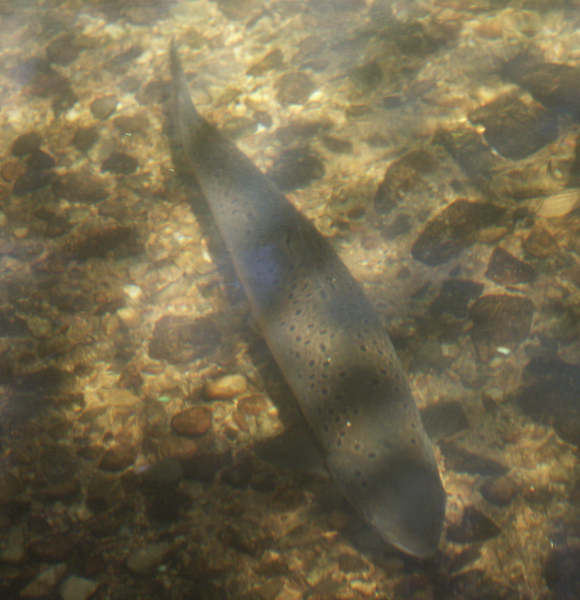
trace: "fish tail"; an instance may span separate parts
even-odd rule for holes
[[[183,148],[185,155],[189,158],[191,157],[193,148],[192,143],[195,138],[196,132],[205,121],[198,112],[194,105],[189,92],[187,83],[174,39],[172,37],[170,48],[170,56],[172,79],[172,86],[173,122],[174,128]]]

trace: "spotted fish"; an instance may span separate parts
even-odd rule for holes
[[[235,271],[246,292],[255,319],[271,351],[292,390],[325,458],[326,466],[341,493],[386,541],[412,555],[427,556],[436,551],[443,529],[446,498],[430,442],[395,350],[378,314],[330,244],[247,157],[199,114],[191,99],[176,48],[172,43],[171,58],[174,125],[186,160],[194,172],[233,261]]]

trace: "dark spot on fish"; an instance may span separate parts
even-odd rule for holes
[[[313,366],[314,368],[315,363],[316,362],[312,359],[308,362],[308,366],[312,368]]]
[[[376,453],[372,452],[367,455],[367,456],[370,460],[374,460],[376,457],[377,456]]]

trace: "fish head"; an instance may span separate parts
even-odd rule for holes
[[[419,460],[415,457],[395,456],[377,469],[373,477],[367,477],[360,500],[364,503],[360,507],[365,517],[383,539],[407,553],[420,557],[431,556],[436,550],[440,541],[444,525],[446,498],[438,471],[431,461]]]

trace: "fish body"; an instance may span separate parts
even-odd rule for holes
[[[259,169],[230,141],[200,115],[192,102],[176,50],[172,43],[171,54],[174,123],[187,163],[193,170],[232,259],[238,277],[248,297],[254,317],[272,353],[291,388],[325,457],[326,465],[339,490],[384,539],[412,555],[427,556],[436,550],[442,533],[445,513],[445,496],[430,440],[427,436],[400,363],[380,317],[335,251],[310,221],[303,216]]]

